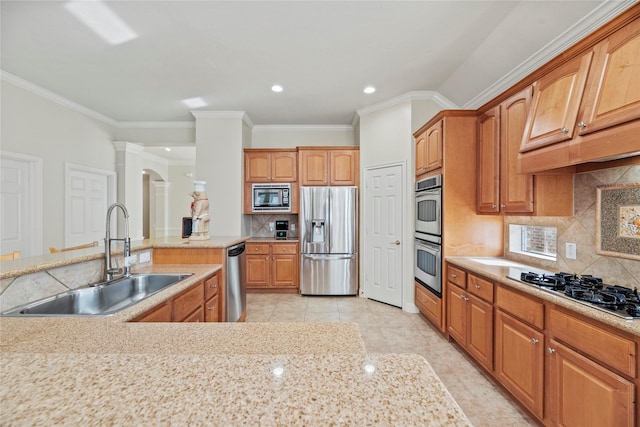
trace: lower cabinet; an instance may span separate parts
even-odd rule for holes
[[[442,299],[435,295],[417,282],[414,282],[415,290],[415,303],[421,313],[425,316],[435,325],[439,328],[441,328],[442,322]]]
[[[447,300],[448,324],[449,335],[480,363],[489,370],[493,369],[493,306],[475,295],[449,282]]]
[[[219,312],[220,308],[219,303],[219,274],[215,273],[204,280],[197,283],[175,296],[134,319],[131,321],[138,322],[217,322],[220,318]]]
[[[261,243],[247,242],[246,271],[246,282],[248,291],[289,291],[293,292],[297,291],[299,282],[299,256],[297,243]]]
[[[525,406],[533,413],[542,419],[544,414],[544,335],[525,323],[500,310],[496,310],[495,347],[495,375],[499,382],[506,388]]]

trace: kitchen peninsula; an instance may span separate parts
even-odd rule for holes
[[[468,426],[469,421],[424,358],[410,354],[367,354],[355,323],[133,323],[129,321],[167,297],[161,292],[111,317],[67,318],[0,318],[1,356],[0,395],[3,409],[0,422],[7,425],[70,424],[113,425],[123,424],[218,425],[286,425],[383,424]],[[193,272],[193,276],[174,286],[185,288],[219,269],[219,265],[193,264],[152,264],[136,268],[135,272]],[[134,250],[174,246],[178,242],[167,241],[134,245]],[[83,254],[90,259],[100,254]]]

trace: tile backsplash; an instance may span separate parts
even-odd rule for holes
[[[553,272],[560,271],[579,274],[591,274],[595,276],[602,277],[605,282],[628,287],[640,287],[640,261],[600,255],[596,253],[596,190],[597,186],[640,182],[640,166],[624,166],[581,173],[574,176],[574,217],[512,216],[505,216],[505,257],[527,264],[536,265]],[[508,233],[510,224],[550,226],[557,228],[557,242],[558,252],[556,261],[546,261],[514,253],[509,252],[509,238]],[[565,247],[567,242],[577,243],[577,259],[565,259]]]
[[[269,223],[274,223],[278,220],[285,220],[289,221],[289,232],[288,234],[289,238],[298,238],[298,215],[294,214],[252,214],[251,217],[251,237],[274,237],[275,231],[269,230]],[[291,230],[291,224],[295,224],[295,230]]]

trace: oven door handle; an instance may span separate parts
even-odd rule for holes
[[[441,251],[441,247],[440,245],[436,245],[422,240],[416,239],[416,244],[417,246],[421,246],[425,248],[430,252],[432,252],[436,253]]]

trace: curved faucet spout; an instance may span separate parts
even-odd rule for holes
[[[129,218],[128,210],[122,203],[115,203],[108,207],[106,218],[105,249],[105,272],[104,276],[106,281],[112,280],[114,274],[122,272],[126,276],[130,275],[130,269],[129,265],[126,261],[130,254]],[[122,210],[125,220],[125,238],[111,238],[111,228],[110,221],[112,212],[116,207]],[[111,242],[114,241],[123,241],[124,245],[124,251],[125,265],[124,270],[111,267]]]

